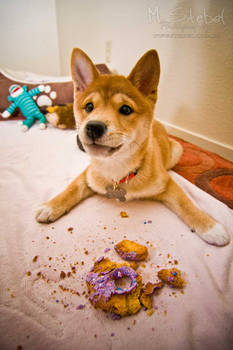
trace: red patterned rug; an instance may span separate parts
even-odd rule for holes
[[[179,138],[171,136],[183,145],[184,152],[179,162],[173,170],[200,188],[224,203],[233,210],[233,163],[221,157],[214,153],[205,150],[195,145],[189,143]]]

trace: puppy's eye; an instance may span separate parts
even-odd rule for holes
[[[122,105],[119,110],[120,113],[124,115],[128,115],[127,116],[131,114],[133,111],[133,110],[130,106],[126,105]]]
[[[94,109],[94,107],[92,103],[87,103],[85,106],[85,110],[88,114],[89,113]]]

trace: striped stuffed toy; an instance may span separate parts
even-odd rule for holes
[[[37,118],[40,124],[40,129],[44,129],[46,126],[46,119],[44,115],[40,111],[37,105],[34,101],[32,97],[35,96],[44,91],[49,92],[47,91],[51,88],[48,86],[41,85],[35,88],[28,91],[26,86],[21,87],[20,85],[11,85],[9,89],[10,96],[9,94],[8,100],[13,103],[2,113],[2,118],[7,118],[13,113],[16,108],[19,108],[26,119],[23,122],[22,130],[27,131],[34,123]]]

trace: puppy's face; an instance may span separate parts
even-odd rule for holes
[[[74,88],[74,111],[79,137],[83,147],[92,157],[103,158],[128,156],[143,144],[148,135],[153,116],[153,109],[157,96],[157,87],[159,79],[159,61],[158,56],[155,50],[148,51],[138,62],[130,74],[128,78],[116,75],[100,75],[87,55],[79,49],[74,49],[72,55],[71,65]]]

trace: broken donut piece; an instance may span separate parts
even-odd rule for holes
[[[148,282],[142,289],[142,291],[140,297],[140,301],[142,305],[148,309],[151,309],[152,307],[152,296],[155,291],[161,289],[164,285],[164,283],[163,282],[155,283]]]
[[[128,240],[122,240],[122,241],[115,245],[115,247],[114,247],[116,251],[121,257],[123,259],[129,261],[142,261],[146,259],[148,255],[148,251],[146,246],[141,245],[135,242]]]
[[[181,289],[185,287],[186,281],[181,278],[181,271],[175,268],[171,268],[173,269],[163,269],[158,272],[158,277],[164,282],[170,286],[174,288],[179,288]]]

